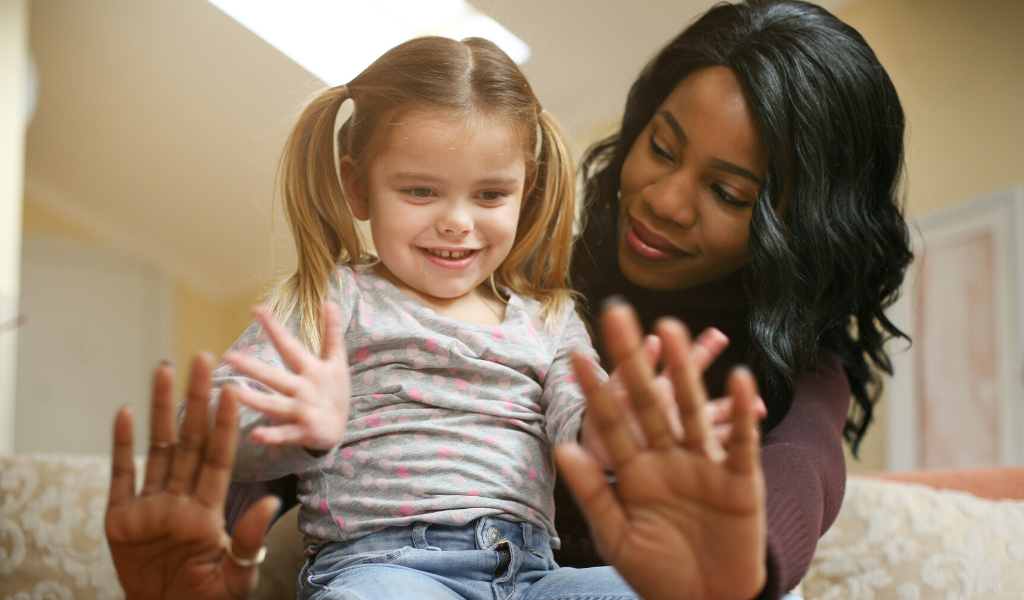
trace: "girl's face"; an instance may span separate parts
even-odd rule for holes
[[[748,238],[752,209],[769,160],[738,80],[730,69],[716,66],[698,70],[683,79],[662,104],[632,146],[622,168],[618,250],[620,268],[630,281],[647,289],[668,290],[686,289],[727,278],[748,262]]]
[[[525,185],[526,161],[519,144],[509,129],[482,116],[460,121],[412,112],[391,123],[383,149],[359,181],[349,181],[346,172],[351,170],[351,158],[342,160],[342,175],[355,217],[369,220],[374,244],[381,262],[400,289],[430,304],[443,306],[477,292],[479,286],[500,266],[513,246]]]

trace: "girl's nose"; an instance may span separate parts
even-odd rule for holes
[[[440,233],[446,235],[463,235],[473,231],[473,220],[469,212],[462,206],[457,204],[451,207],[442,214],[437,224],[437,228]]]
[[[655,181],[644,188],[643,197],[655,215],[660,218],[677,224],[687,229],[697,224],[699,214],[698,207],[698,186],[686,176],[685,172],[678,171]]]

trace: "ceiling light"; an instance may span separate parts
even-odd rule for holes
[[[490,39],[520,65],[529,58],[530,50],[525,43],[498,23],[463,0],[287,0],[209,0],[216,6],[326,83],[336,85],[349,81],[387,50],[406,40],[425,35],[437,35],[458,39],[477,37]]]

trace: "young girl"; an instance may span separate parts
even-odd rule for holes
[[[569,361],[572,350],[596,359],[566,283],[575,211],[573,166],[557,123],[542,109],[518,67],[489,41],[419,38],[392,49],[350,82],[322,93],[302,114],[288,141],[282,161],[283,193],[298,252],[298,269],[276,292],[215,373],[218,385],[238,385],[244,406],[236,479],[268,479],[299,473],[300,528],[305,532],[308,561],[300,580],[302,598],[435,598],[548,597],[635,598],[635,594],[612,569],[557,569],[550,551],[559,544],[553,525],[553,445],[580,437],[584,403]],[[369,220],[377,258],[371,257],[357,233],[355,220]],[[351,98],[355,112],[337,131],[338,163],[334,159],[335,114]]]

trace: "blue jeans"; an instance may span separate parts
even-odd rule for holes
[[[560,568],[553,559],[547,535],[533,529],[531,525],[483,517],[463,526],[447,526],[418,523],[405,527],[392,527],[352,541],[329,543],[307,562],[300,576],[299,599],[336,600],[548,600],[563,599],[584,600],[640,600],[638,596],[612,567],[582,569]]]

